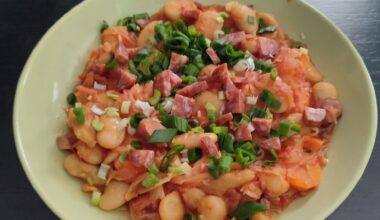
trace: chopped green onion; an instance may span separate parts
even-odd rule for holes
[[[155,130],[152,135],[148,141],[148,143],[167,143],[171,142],[177,133],[177,129],[167,128],[169,129],[163,129]]]
[[[112,69],[116,68],[119,64],[117,60],[113,54],[110,59],[107,61],[106,66],[107,69]]]
[[[168,172],[175,175],[179,175],[184,173],[184,171],[183,167],[175,167],[171,166],[173,167],[168,167]]]
[[[184,219],[185,220],[198,220],[198,219],[197,215],[191,214],[185,214]]]
[[[93,194],[92,195],[90,203],[92,206],[98,206],[100,202],[101,194],[102,196],[101,192],[95,191],[91,193]]]
[[[75,95],[73,92],[71,93],[67,96],[66,100],[69,105],[74,106],[77,100]]]
[[[132,101],[123,101],[121,105],[121,113],[126,114],[128,114],[130,108],[131,102]]]
[[[101,122],[97,119],[96,119],[91,122],[91,126],[97,131],[99,131],[103,130],[104,126],[104,123]]]
[[[120,163],[124,163],[128,157],[128,152],[126,151],[124,152],[122,152],[119,157],[118,160]]]
[[[272,33],[276,31],[276,27],[274,26],[268,26],[266,25],[264,20],[263,18],[259,18],[259,23],[258,27],[257,34],[268,33]]]
[[[243,167],[247,167],[249,165],[253,163],[257,160],[255,153],[256,153],[252,144],[253,143],[248,142],[244,142],[242,143],[237,143],[235,149],[236,147],[235,154],[235,159],[237,163]]]
[[[204,129],[202,127],[198,126],[198,127],[191,128],[190,131],[197,133],[204,133]]]
[[[141,149],[142,147],[142,143],[140,141],[136,140],[132,140],[130,144],[134,149]]]
[[[276,68],[272,68],[271,72],[270,73],[270,79],[273,81],[275,81],[277,77],[278,73]]]
[[[231,134],[227,133],[222,133],[218,135],[218,142],[221,149],[229,153],[233,153],[234,152],[233,141],[233,136]]]
[[[221,17],[225,19],[229,18],[229,14],[225,12],[221,12],[219,13]]]
[[[227,155],[222,155],[219,159],[214,156],[209,156],[209,161],[208,166],[207,164],[209,174],[215,179],[218,179],[221,174],[228,172],[231,170],[233,159],[231,156]]]
[[[158,103],[161,97],[161,92],[159,90],[155,89],[154,92],[153,96],[148,100],[149,104],[154,105]]]
[[[243,124],[249,123],[251,120],[249,116],[247,114],[243,113],[234,113],[233,116],[233,120],[235,125],[238,126],[242,125]]]
[[[182,75],[181,78],[183,84],[188,85],[196,82],[197,80],[197,78],[191,75]]]
[[[75,120],[77,124],[84,124],[85,120],[85,112],[83,108],[84,107],[80,107],[82,106],[76,104],[76,105],[73,110],[74,115],[76,120]]]
[[[272,71],[273,67],[270,65],[264,62],[258,60],[254,60],[255,68],[255,69],[260,70],[265,73],[270,72]]]
[[[198,76],[200,70],[199,69],[196,65],[192,64],[187,64],[183,67],[182,71],[182,75],[183,74],[187,76],[194,76],[194,77]]]
[[[239,60],[248,58],[249,55],[243,51],[239,50],[235,50],[234,48],[228,40],[222,39],[217,39],[217,40],[212,41],[210,46],[215,50],[220,59],[221,59],[222,63],[227,63],[231,66],[234,66]]]
[[[197,34],[198,33],[194,25],[189,25],[191,26],[188,26],[187,30],[188,28],[188,31],[189,35],[193,36]]]
[[[268,151],[271,156],[274,159],[270,160],[266,160],[262,163],[267,166],[271,166],[275,164],[278,160],[278,156],[275,150],[273,149],[272,149]]]
[[[145,176],[142,182],[142,185],[146,188],[150,188],[157,184],[160,180],[158,176],[154,174],[150,173],[149,174]]]
[[[202,152],[200,148],[191,148],[193,149],[189,149],[187,153],[188,159],[190,163],[194,163],[200,159],[202,158]]]
[[[253,118],[265,118],[267,116],[267,112],[265,110],[258,108],[251,108],[253,109],[249,109],[247,112],[247,116],[252,119]]]
[[[137,14],[134,14],[133,17],[135,20],[144,19],[145,20],[149,20],[150,18],[149,14],[147,13],[141,13]]]
[[[228,133],[228,127],[226,126],[211,126],[211,132],[217,134],[224,134]]]
[[[294,135],[300,132],[301,130],[301,125],[292,122],[288,120],[282,120],[279,125],[278,132],[281,137],[289,137]]]
[[[108,115],[112,117],[113,116],[119,116],[118,109],[114,107],[108,107],[104,110],[107,114]]]
[[[178,116],[172,115],[170,115],[165,112],[161,115],[161,117],[160,118],[164,126],[168,128],[172,128],[176,129],[181,132],[187,132],[188,130],[188,121],[184,118]]]
[[[248,24],[255,24],[255,16],[248,15],[247,20]]]
[[[259,99],[263,102],[268,106],[273,109],[278,110],[281,106],[281,102],[278,101],[275,97],[270,91],[265,89],[265,90],[260,94]]]
[[[159,171],[157,167],[153,162],[151,165],[149,165],[148,169],[149,173],[156,175],[160,174],[159,173]]]
[[[110,28],[109,27],[108,23],[104,20],[102,20],[102,25],[101,26],[100,33],[103,33],[106,29]]]
[[[142,114],[138,113],[137,113],[133,116],[132,116],[129,122],[129,125],[133,128],[137,128],[140,121],[145,118]]]
[[[209,123],[212,123],[216,121],[216,108],[211,103],[207,103],[205,106],[207,112]]]
[[[112,93],[106,93],[106,96],[111,99],[114,100],[118,100],[119,96],[119,95]]]
[[[233,211],[229,214],[229,217],[235,217],[236,219],[237,220],[244,220],[248,219],[252,216],[259,212],[262,212],[267,210],[267,207],[263,204],[262,204],[255,202],[247,202],[240,205]]]
[[[173,147],[172,147],[165,156],[161,162],[160,167],[161,168],[159,168],[161,172],[166,172],[170,164],[170,163],[173,159],[175,155],[179,153],[185,149],[185,146],[183,145],[177,145]]]
[[[274,130],[272,129],[269,134],[269,138],[276,137],[280,136],[280,135],[277,130]]]

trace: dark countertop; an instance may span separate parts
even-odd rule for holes
[[[34,191],[26,177],[17,158],[12,129],[12,116],[13,102],[17,81],[24,64],[32,50],[38,41],[51,25],[75,5],[81,1],[77,0],[66,0],[62,1],[52,0],[0,0],[0,58],[0,93],[2,97],[0,101],[0,153],[3,157],[0,161],[0,207],[1,219],[56,219],[57,217],[51,212]],[[376,92],[379,98],[380,84],[380,0],[306,0],[321,11],[343,30],[343,31],[351,40],[362,56],[372,77]],[[380,150],[378,137],[371,159],[359,183],[347,199],[328,219],[335,220],[345,220],[356,219],[371,220],[380,219],[380,193],[379,187],[380,183]]]

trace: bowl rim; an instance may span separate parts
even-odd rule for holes
[[[82,1],[69,10],[52,25],[45,33],[33,49],[24,66],[18,81],[13,106],[13,131],[18,157],[25,173],[30,183],[39,196],[54,214],[63,219],[65,215],[63,210],[58,206],[49,202],[41,184],[36,179],[29,167],[22,143],[22,138],[19,132],[19,118],[17,113],[22,104],[20,101],[23,92],[23,88],[22,86],[30,73],[30,67],[38,53],[41,50],[43,42],[71,16],[81,9],[87,6],[92,1]],[[341,29],[321,12],[309,3],[305,1],[297,1],[297,3],[307,7],[310,11],[314,13],[330,26],[336,33],[349,47],[350,51],[359,63],[361,70],[365,72],[364,76],[366,84],[370,86],[369,91],[369,95],[370,103],[374,104],[371,118],[373,118],[374,122],[370,124],[370,138],[369,142],[371,144],[366,150],[363,161],[358,168],[358,170],[348,185],[347,190],[340,194],[331,205],[320,213],[320,217],[324,219],[333,213],[351,193],[360,180],[369,161],[375,143],[377,132],[378,114],[376,94],[369,72],[361,56],[353,44]]]

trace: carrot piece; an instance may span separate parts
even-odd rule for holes
[[[318,162],[313,164],[309,164],[301,166],[290,168],[288,169],[287,178],[288,181],[291,186],[296,189],[300,191],[306,191],[318,186],[320,182],[321,174],[321,168]]]
[[[313,152],[315,152],[319,150],[323,144],[323,141],[321,139],[309,136],[304,136],[303,139],[303,148],[308,149],[309,149]]]

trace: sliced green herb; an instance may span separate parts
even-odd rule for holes
[[[202,158],[202,152],[200,148],[193,148],[189,149],[187,153],[189,162],[191,163],[195,163],[197,161]]]
[[[268,106],[273,109],[278,110],[281,106],[281,102],[278,101],[270,91],[265,89],[261,94],[260,93],[259,99],[263,102]]]
[[[149,174],[145,176],[142,182],[142,185],[146,188],[150,188],[157,184],[160,180],[158,176],[154,174],[150,173]]]
[[[273,67],[270,65],[262,61],[256,60],[255,58],[254,63],[255,65],[255,69],[260,70],[264,73],[267,73],[272,71]]]
[[[227,152],[229,153],[233,153],[234,151],[233,140],[233,136],[231,134],[227,133],[222,133],[218,135],[218,141],[219,145],[222,150]]]
[[[92,195],[90,203],[92,206],[98,206],[100,202],[101,194],[102,196],[101,192],[97,191],[94,191],[93,193],[92,191]]]
[[[247,18],[248,25],[249,24],[255,24],[255,16],[248,15]]]
[[[258,27],[257,34],[268,33],[272,33],[276,31],[276,27],[274,26],[268,26],[266,25],[264,20],[263,18],[259,18],[259,23]]]
[[[155,89],[154,92],[153,96],[148,100],[149,104],[154,105],[156,105],[159,101],[161,97],[161,92],[159,90]]]
[[[216,110],[215,106],[210,103],[207,103],[205,106],[207,112],[208,118],[209,123],[214,123],[216,120]]]
[[[110,59],[107,61],[106,66],[107,69],[112,69],[116,68],[119,64],[117,60],[113,54]]]
[[[130,144],[134,149],[142,149],[142,142],[137,140],[132,140]]]
[[[237,220],[244,220],[248,219],[252,216],[259,212],[262,212],[267,210],[267,207],[263,204],[262,204],[255,202],[245,202],[237,207],[236,209],[229,214],[229,217],[235,217],[236,219]]]
[[[249,116],[247,114],[243,113],[234,113],[233,116],[233,120],[235,125],[238,126],[242,125],[243,124],[249,123],[251,120]]]
[[[177,129],[167,128],[169,129],[165,129],[155,130],[152,135],[148,141],[148,143],[167,143],[171,142],[177,133]]]
[[[219,159],[214,156],[209,156],[209,161],[208,166],[207,164],[209,174],[215,179],[218,179],[221,174],[228,172],[231,170],[233,159],[230,155],[222,155]]]
[[[102,33],[107,29],[109,28],[109,24],[104,20],[102,20],[101,29],[100,28],[100,33]]]
[[[149,173],[156,175],[160,174],[159,173],[159,171],[157,167],[153,162],[151,165],[149,165],[148,169]]]
[[[198,126],[198,127],[191,128],[190,131],[197,133],[204,133],[204,129],[202,127]]]
[[[118,160],[120,163],[124,163],[128,157],[128,152],[125,152],[121,153],[121,154],[118,159]]]
[[[276,68],[272,68],[271,72],[270,73],[270,79],[273,81],[275,81],[277,77],[278,73]]]
[[[97,119],[96,119],[91,122],[91,126],[97,131],[99,131],[103,130],[104,126],[104,124]]]
[[[76,105],[73,110],[73,112],[75,116],[75,120],[77,124],[84,124],[85,120],[85,113],[84,109],[80,105],[78,106]]]
[[[177,145],[175,146],[174,146],[170,149],[161,162],[159,170],[162,172],[166,172],[170,164],[170,163],[173,159],[175,155],[179,153],[185,149],[185,146],[183,145]]]
[[[67,96],[66,100],[69,105],[74,106],[77,100],[75,95],[73,92],[71,93]]]
[[[146,117],[142,115],[143,114],[137,113],[133,116],[132,116],[129,122],[129,125],[133,128],[137,128],[140,121]]]
[[[278,132],[281,137],[289,137],[294,135],[300,132],[301,130],[301,125],[292,122],[288,120],[282,120],[279,125]]]

